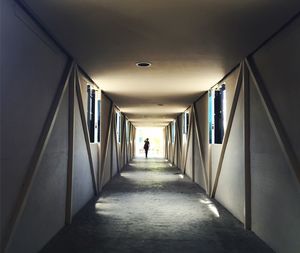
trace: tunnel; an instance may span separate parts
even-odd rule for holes
[[[142,252],[269,253],[300,253],[300,74],[300,0],[209,1],[205,0],[142,0],[85,0],[1,0],[1,125],[1,253],[59,253]]]

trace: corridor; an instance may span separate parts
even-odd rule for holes
[[[203,190],[189,179],[183,176],[179,170],[164,159],[149,159],[139,158],[133,160],[124,170],[105,186],[98,200],[93,200],[75,216],[72,224],[62,229],[45,247],[41,252],[45,253],[56,252],[71,253],[82,252],[86,253],[113,252],[212,252],[216,253],[221,252],[240,253],[247,252],[256,253],[273,252],[269,247],[250,231],[244,230],[243,225],[219,204],[213,200],[207,198]]]

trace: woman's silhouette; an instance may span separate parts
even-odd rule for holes
[[[150,145],[149,138],[145,138],[147,139],[144,141],[145,158],[146,156],[146,159],[148,155],[149,145]]]

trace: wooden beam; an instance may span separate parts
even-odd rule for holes
[[[124,118],[122,113],[121,116],[121,123],[122,121],[121,128],[121,136],[120,151],[120,172],[122,168],[124,163],[124,149],[123,151],[124,147],[124,133],[126,134],[124,130],[125,116]]]
[[[244,153],[245,175],[245,220],[244,225],[245,229],[250,230],[251,228],[251,176],[251,172],[250,141],[250,95],[249,78],[249,74],[244,61],[242,63],[242,81],[244,89],[244,149],[245,155]]]
[[[121,169],[127,164],[126,159],[127,140],[126,137],[127,137],[126,134],[127,134],[126,129],[126,119],[125,115],[122,114],[123,118],[122,125],[122,130],[121,134],[122,132],[121,145],[121,153],[122,167]]]
[[[208,195],[211,196],[212,190],[212,156],[211,145],[208,145]]]
[[[194,113],[195,127],[196,137],[199,148],[200,159],[202,170],[203,168],[203,174],[205,182],[206,192],[207,193],[209,193],[208,179],[206,165],[205,167],[204,160],[204,147],[202,143],[202,138],[200,128],[198,122],[199,122],[197,112],[196,106],[194,103]]]
[[[174,137],[174,146],[172,143],[173,155],[172,163],[174,166],[175,162],[175,154],[176,150],[177,140],[176,135]],[[176,134],[176,125],[175,126],[175,133],[174,134]]]
[[[192,126],[193,124],[192,131],[192,181],[195,182],[195,121],[194,123],[195,119],[193,115],[193,119]],[[194,108],[192,110],[194,115]]]
[[[212,198],[214,198],[218,184],[219,177],[220,175],[224,157],[229,138],[232,125],[236,108],[238,102],[238,98],[239,98],[242,80],[241,66],[240,64],[238,76],[232,104],[231,108],[228,122],[221,150],[221,152],[218,164],[216,176],[213,187],[211,195]]]
[[[112,130],[111,128],[110,142],[111,144],[110,149],[111,153],[110,160],[110,179],[112,179],[113,169],[113,145],[114,139],[113,141],[115,129],[115,112],[113,108],[113,113],[112,117],[111,126]],[[113,107],[114,109],[114,106]]]
[[[247,58],[245,62],[248,68],[250,76],[257,90],[270,123],[281,148],[292,172],[300,184],[300,164],[296,154],[291,144],[278,114],[268,93],[261,80],[259,82],[257,76]]]
[[[75,74],[76,80],[76,87],[77,99],[79,107],[81,121],[83,129],[86,147],[87,149],[88,157],[90,165],[90,169],[92,180],[93,185],[94,193],[97,197],[98,193],[98,192],[96,180],[92,158],[91,152],[90,141],[89,133],[87,124],[86,117],[84,110],[80,85],[77,66],[76,68],[76,76]]]
[[[180,133],[181,133],[179,125],[178,121],[179,122],[178,118],[177,116],[176,123],[176,135],[178,140],[177,144],[178,142],[177,149],[178,149],[177,154],[177,166],[178,168],[180,164],[181,166],[182,160],[182,142]],[[180,163],[179,161],[180,159]]]
[[[131,162],[131,133],[132,135],[131,130],[131,122],[129,122],[129,145],[127,157],[130,157],[127,159],[127,163],[129,163],[130,160]]]
[[[133,125],[133,158],[135,154],[135,141],[136,133],[136,129]]]
[[[164,155],[165,159],[168,159],[167,154],[167,144],[168,140],[167,133],[167,127],[168,126],[164,127],[164,137],[165,141],[164,146],[164,152],[165,150]]]
[[[47,118],[45,122],[33,155],[31,159],[22,185],[19,193],[14,207],[5,233],[2,242],[3,251],[6,252],[10,244],[15,232],[17,226],[25,208],[33,183],[38,171],[40,163],[52,132],[55,123],[66,89],[68,85],[69,79],[74,67],[74,62],[68,62],[63,74],[61,82],[58,88],[49,111]]]
[[[116,122],[114,119],[113,123],[114,121],[113,126],[114,126],[113,129],[113,138],[115,141],[115,146],[116,158],[117,166],[117,170],[118,174],[120,172],[119,157],[118,143],[116,131]],[[113,143],[112,144],[113,146]],[[112,156],[113,158],[113,155]]]
[[[131,123],[129,123],[129,142],[128,155],[126,156],[130,157],[128,159],[128,164],[130,160],[131,162]]]
[[[103,186],[104,180],[103,182],[104,170],[104,166],[107,158],[108,146],[109,137],[111,134],[111,128],[113,113],[113,103],[110,101],[109,115],[108,128],[107,134],[105,138],[104,142],[100,143],[104,145],[102,147],[104,151],[104,155],[101,159],[101,165],[100,182],[100,189],[98,190],[101,190]]]
[[[183,170],[184,168],[184,175],[186,171],[186,167],[188,155],[188,151],[190,143],[191,134],[192,122],[193,122],[192,119],[193,115],[192,112],[193,108],[192,107],[190,111],[189,115],[190,113],[189,122],[189,126],[187,136],[188,134],[187,138],[187,142],[185,156]]]
[[[75,76],[75,72],[73,69],[72,74],[72,79],[69,83],[69,112],[68,133],[68,158],[67,179],[67,189],[65,217],[65,223],[67,224],[71,224],[72,220],[72,206],[73,186],[73,178],[74,156],[74,130],[75,122],[74,118],[75,112],[75,105],[74,101],[75,95],[75,89],[76,81]]]

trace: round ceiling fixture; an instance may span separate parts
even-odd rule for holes
[[[151,66],[151,63],[147,62],[140,62],[136,63],[136,65],[137,67],[146,68]]]

